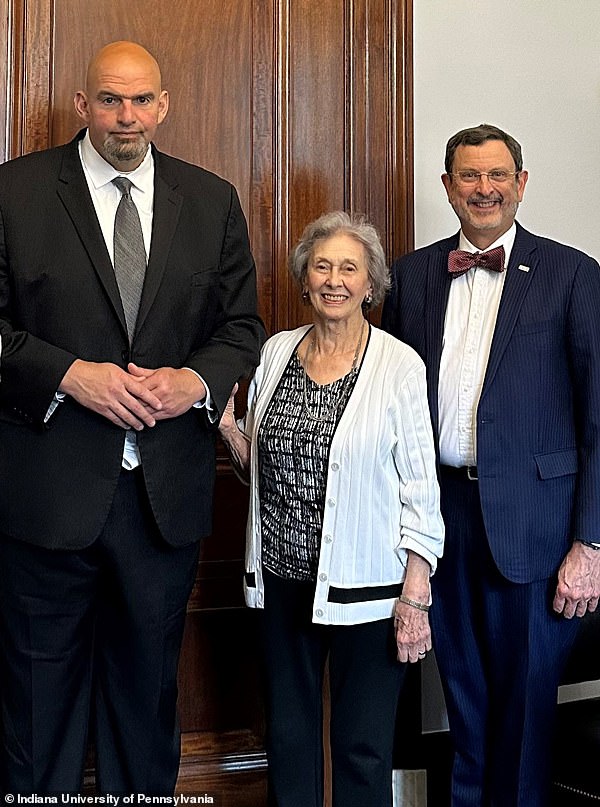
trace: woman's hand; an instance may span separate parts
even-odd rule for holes
[[[395,604],[394,615],[394,624],[399,661],[413,663],[423,659],[432,646],[428,612],[430,597],[429,577],[431,569],[429,563],[422,557],[413,551],[408,549],[407,569],[401,595]]]
[[[219,423],[219,431],[223,436],[238,428],[237,427],[234,409],[234,401],[238,388],[237,382],[234,386]]]
[[[398,656],[398,661],[412,663],[422,660],[432,647],[430,626],[427,612],[421,610],[398,600],[395,605],[394,616],[394,624]]]
[[[219,432],[228,451],[234,468],[237,473],[243,482],[247,483],[250,463],[250,440],[239,429],[235,418],[234,407],[234,400],[238,387],[237,382],[234,386],[219,423]]]

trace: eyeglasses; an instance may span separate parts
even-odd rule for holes
[[[455,177],[463,184],[468,185],[474,185],[478,183],[483,176],[487,177],[489,182],[495,184],[503,184],[511,177],[519,175],[520,171],[509,172],[509,171],[499,169],[488,172],[480,172],[467,170],[451,173],[450,176]]]

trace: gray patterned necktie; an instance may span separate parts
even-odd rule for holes
[[[130,344],[133,339],[146,269],[146,256],[142,230],[138,210],[130,195],[132,183],[128,178],[119,176],[112,181],[122,194],[115,216],[114,231],[114,270],[123,306]]]

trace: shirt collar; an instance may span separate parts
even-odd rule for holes
[[[484,250],[480,250],[469,241],[461,230],[459,238],[459,242],[458,249],[473,253],[478,252],[487,252],[492,249],[496,248],[500,246],[504,247],[505,257],[505,269],[508,264],[510,256],[514,243],[516,235],[516,224],[514,221],[510,228],[494,242]]]
[[[99,154],[91,142],[88,130],[79,144],[81,161],[95,188],[98,189],[112,182],[116,176],[126,176],[139,191],[152,193],[154,177],[154,164],[151,147],[149,147],[141,164],[134,170],[130,172],[119,172]]]

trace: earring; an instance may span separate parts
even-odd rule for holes
[[[308,289],[307,291],[306,289],[302,291],[301,297],[304,304],[308,304],[309,302],[309,296]]]
[[[373,298],[371,293],[368,293],[365,297],[363,303],[365,306],[369,306],[372,304]]]

